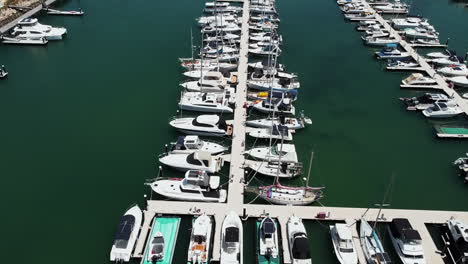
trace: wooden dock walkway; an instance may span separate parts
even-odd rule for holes
[[[37,6],[26,12],[14,20],[9,23],[5,25],[0,28],[0,34],[3,34],[8,31],[12,28],[17,25],[17,23],[21,20],[32,16],[42,10],[42,6],[41,4]],[[55,0],[47,0],[43,3],[46,5],[50,5],[57,1]]]

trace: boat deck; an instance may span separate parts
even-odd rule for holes
[[[9,23],[5,25],[0,28],[0,34],[3,34],[8,31],[15,26],[16,26],[19,21],[26,18],[30,17],[34,15],[42,10],[42,5],[39,5],[34,8],[33,8],[26,12],[25,13]],[[57,1],[55,0],[47,0],[43,3],[46,5],[50,5]]]

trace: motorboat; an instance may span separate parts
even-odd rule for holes
[[[449,65],[449,66],[438,69],[437,70],[438,73],[448,76],[468,76],[468,70],[466,66],[465,65],[459,66]]]
[[[302,221],[299,217],[292,215],[288,220],[286,228],[287,228],[289,250],[292,261],[292,264],[312,264],[312,260],[310,250],[310,245],[306,230],[304,225]]]
[[[300,82],[295,79],[297,78],[275,78],[277,77],[271,78],[253,78],[252,74],[251,79],[247,80],[247,84],[248,88],[258,90],[269,91],[273,90],[276,91],[280,91],[287,92],[291,90],[298,89],[300,88]]]
[[[297,163],[298,159],[296,151],[294,144],[278,144],[273,146],[265,147],[256,147],[249,150],[244,153],[258,160],[277,161],[289,162],[293,162]]]
[[[241,31],[241,29],[237,23],[228,23],[220,24],[214,23],[216,24],[210,24],[205,26],[201,29],[201,33],[204,34],[209,33],[224,32],[228,32],[232,33]]]
[[[214,59],[218,60],[220,62],[237,62],[239,59],[239,54],[236,50],[236,52],[230,53],[212,54],[203,54],[202,56],[203,58]]]
[[[157,264],[171,263],[174,255],[175,247],[177,241],[179,228],[181,220],[181,218],[179,217],[170,216],[166,217],[162,216],[155,217],[149,234],[146,242],[146,246],[141,262],[143,264],[148,264],[152,263]]]
[[[221,42],[231,42],[236,41],[240,39],[240,36],[237,34],[230,33],[226,32],[219,32],[215,35],[211,35],[213,36],[207,34],[203,39],[204,42],[216,42],[214,41]]]
[[[199,80],[195,81],[190,81],[179,84],[181,86],[189,91],[200,92],[223,92],[228,86],[227,80],[221,72],[211,71],[203,75]]]
[[[168,123],[173,127],[184,133],[191,135],[212,136],[228,136],[232,134],[232,126],[226,124],[225,120],[217,115],[201,115],[197,117],[178,118],[173,120]]]
[[[295,115],[295,108],[292,104],[292,102],[289,98],[275,99],[272,98],[270,101],[266,100],[260,101],[252,105],[252,108],[260,112],[269,114],[274,112],[279,114],[286,115]]]
[[[269,117],[260,119],[248,120],[246,121],[246,125],[251,127],[262,128],[270,128],[275,125],[283,125],[288,127],[288,129],[295,130],[304,128],[306,124],[312,124],[312,123],[311,119],[306,117],[302,116],[298,118],[292,117],[280,116],[275,118]]]
[[[165,241],[163,234],[161,232],[157,231],[154,235],[151,240],[151,244],[149,246],[151,249],[148,253],[146,257],[146,262],[149,263],[155,263],[164,261]]]
[[[259,33],[252,33],[250,34],[249,39],[250,41],[259,42],[272,43],[276,42],[276,44],[281,44],[282,42],[282,36],[280,35],[278,35],[274,32],[261,32]]]
[[[387,228],[393,245],[397,253],[403,264],[426,264],[426,260],[425,260],[421,237],[418,231],[412,228],[411,224],[407,219],[403,218],[394,218],[391,222]]]
[[[260,186],[255,188],[251,187],[247,187],[246,191],[255,193],[261,198],[270,203],[275,204],[283,205],[302,206],[311,204],[322,198],[323,192],[322,194],[323,187],[318,187],[320,188],[306,186],[304,187],[292,187],[284,186],[277,182],[278,183],[268,186]]]
[[[205,7],[209,8],[220,7],[226,7],[230,5],[228,2],[221,2],[216,1],[212,2],[207,2],[205,3]]]
[[[407,52],[403,52],[399,50],[398,51],[397,45],[393,44],[389,44],[380,51],[375,53],[376,57],[379,59],[402,59],[410,57],[410,54]]]
[[[234,53],[238,52],[238,48],[237,47],[221,45],[215,45],[213,46],[209,44],[210,45],[206,45],[201,51],[201,54],[204,55],[216,55],[230,53]]]
[[[447,221],[447,226],[448,232],[447,232],[449,240],[449,248],[450,252],[454,259],[458,260],[458,263],[467,264],[468,262],[468,225],[463,222],[452,217],[452,218]]]
[[[258,263],[262,263],[265,261],[272,264],[280,264],[279,255],[279,245],[280,243],[278,237],[278,226],[275,220],[269,217],[264,217],[260,219],[256,222],[257,230],[258,249],[257,253]]]
[[[416,70],[420,68],[421,67],[419,64],[419,63],[409,60],[391,60],[387,63],[387,67],[385,67],[389,70]]]
[[[26,18],[19,21],[17,25],[12,30],[13,34],[19,34],[24,35],[27,37],[34,37],[32,36],[40,37],[44,37],[48,40],[61,40],[67,32],[68,31],[64,28],[52,27],[52,26],[40,24],[36,18]]]
[[[458,76],[456,77],[452,77],[447,79],[455,85],[461,87],[468,87],[468,76]]]
[[[451,104],[443,102],[435,102],[433,106],[423,110],[423,115],[429,118],[447,118],[456,116],[465,112],[456,104]]]
[[[200,112],[217,113],[233,113],[233,110],[230,106],[230,104],[234,103],[234,98],[230,91],[226,90],[225,92],[221,93],[210,93],[190,92],[186,92],[182,93],[181,98],[178,105],[180,109],[184,110]]]
[[[225,202],[228,193],[220,187],[220,176],[209,176],[206,171],[200,170],[188,170],[185,174],[184,178],[157,179],[149,184],[149,185],[154,192],[162,196],[172,199],[186,201],[209,202]]]
[[[375,15],[375,14],[371,12],[366,12],[368,13],[350,14],[345,14],[344,16],[347,20],[354,21],[361,21],[372,20],[376,20]]]
[[[415,45],[420,45],[429,47],[431,46],[440,47],[442,45],[439,39],[412,39],[408,41],[414,46]]]
[[[449,98],[449,97],[444,94],[438,93],[426,93],[422,95],[417,97],[404,98],[400,98],[400,100],[404,102],[404,103],[407,107],[407,110],[421,110],[421,111],[433,106],[435,102],[448,102]]]
[[[364,39],[366,45],[373,46],[386,46],[390,44],[393,45],[398,45],[399,41],[395,38],[391,37],[386,37],[382,38],[372,38]]]
[[[274,23],[267,21],[263,21],[259,22],[250,22],[249,25],[249,31],[256,32],[272,32],[278,29],[278,25]]]
[[[288,98],[292,100],[293,102],[297,100],[297,94],[298,94],[297,90],[293,89],[294,90],[282,91],[274,91],[270,92],[266,91],[248,92],[246,97],[250,100],[254,101],[263,100],[270,100],[270,97],[275,98]]]
[[[204,26],[211,24],[217,24],[234,23],[238,24],[239,21],[236,15],[224,14],[225,15],[209,16],[203,16],[201,17],[196,20],[199,26],[203,27]]]
[[[345,14],[359,14],[369,12],[373,11],[372,10],[366,7],[359,4],[347,4],[341,7],[340,6],[341,11]]]
[[[406,14],[409,12],[409,8],[406,4],[402,3],[398,0],[395,0],[394,3],[390,3],[383,5],[374,5],[374,7],[373,7],[377,12],[385,14]]]
[[[242,249],[243,241],[243,229],[241,220],[237,214],[233,210],[226,215],[221,228],[221,247],[220,264],[243,264],[243,253]]]
[[[367,263],[374,264],[390,264],[391,260],[387,252],[385,252],[384,248],[380,239],[376,232],[364,218],[361,218],[360,225],[360,240],[364,255],[366,259]]]
[[[341,5],[350,4],[350,3],[352,4],[357,3],[355,4],[359,4],[363,2],[360,0],[337,0],[337,2],[336,0],[337,4],[341,6]]]
[[[228,5],[230,6],[221,7],[215,6],[217,7],[205,7],[204,12],[209,14],[220,13],[237,13],[241,11],[242,9],[242,7],[238,6],[232,6]]]
[[[276,48],[279,48],[280,44],[280,42],[276,40],[272,40],[268,41],[261,41],[253,43],[250,43],[248,47],[251,49],[256,49],[265,47],[272,46]]]
[[[437,84],[436,80],[433,78],[422,75],[424,74],[418,73],[414,73],[402,80],[402,85],[432,85]]]
[[[291,131],[285,126],[281,125],[274,125],[273,127],[269,128],[261,128],[253,129],[248,132],[248,135],[255,138],[268,139],[281,139],[286,141],[290,141],[293,139]]]
[[[404,30],[404,32],[406,39],[433,39],[438,40],[439,36],[440,35],[436,32],[431,31],[424,28],[418,27],[414,27],[416,28],[409,28]]]
[[[457,159],[453,162],[453,165],[457,166],[459,170],[466,173],[467,171],[468,173],[468,154],[467,152],[465,157],[461,157]],[[466,181],[466,178],[465,179]]]
[[[251,6],[250,11],[253,14],[277,14],[277,13],[276,9],[272,6]]]
[[[135,245],[142,222],[143,218],[143,214],[141,210],[138,205],[134,205],[129,209],[125,212],[120,221],[116,231],[113,245],[110,254],[110,261],[115,262],[130,262],[131,254]]]
[[[2,66],[1,64],[0,71],[0,79],[6,78],[8,76],[8,72],[3,64]]]
[[[431,58],[429,59],[444,58],[448,58],[453,56],[456,55],[456,52],[452,50],[446,50],[442,52],[432,52],[427,54],[426,57]]]
[[[233,70],[237,68],[237,64],[229,63],[222,63],[214,59],[213,60],[207,59],[202,59],[204,60],[198,59],[186,58],[182,58],[180,59],[181,63],[181,66],[186,69],[189,70],[202,70],[204,69],[209,71],[212,70],[216,69],[228,71]]]
[[[375,28],[375,27],[382,28],[380,24],[375,20],[362,20],[364,21],[360,21],[358,25],[356,26],[356,30],[359,31],[366,31]]]
[[[201,79],[203,76],[205,74],[213,70],[211,69],[196,69],[198,70],[193,70],[184,72],[183,75],[188,78],[193,79]]]
[[[368,38],[372,38],[387,37],[390,35],[389,31],[385,29],[380,25],[378,24],[377,24],[370,26],[365,31],[365,35],[364,33],[363,38],[367,39]]]
[[[273,23],[280,23],[281,21],[279,17],[277,15],[273,14],[254,14],[250,16],[250,21],[256,22],[263,21],[269,21]]]
[[[265,176],[280,178],[293,178],[301,174],[302,174],[302,167],[303,169],[302,163],[295,162],[279,161],[263,161],[249,160],[245,160],[245,167],[257,172],[258,173]]]
[[[281,64],[272,65],[272,63],[265,60],[260,61],[252,62],[248,63],[248,67],[254,70],[255,71],[261,71],[264,73],[272,74],[276,74],[278,72],[284,72],[285,70],[284,66]]]
[[[211,247],[212,239],[213,227],[214,223],[211,217],[204,214],[194,219],[193,223],[188,251],[187,259],[187,263],[192,264],[208,264],[210,260],[209,255]]]
[[[169,147],[165,152],[172,154],[190,154],[196,151],[203,151],[208,152],[214,155],[222,153],[228,150],[228,148],[216,143],[200,139],[197,135],[189,135],[185,136],[179,136],[176,142],[173,142],[168,146],[165,147]]]
[[[221,169],[224,164],[224,159],[220,156],[216,156],[208,152],[202,151],[196,151],[190,154],[174,154],[166,153],[159,158],[159,162],[167,166],[183,172],[190,170],[200,170],[205,171],[209,173],[215,173],[221,170]]]
[[[74,16],[83,16],[85,12],[80,8],[79,9],[75,11],[76,10],[60,10],[52,9],[47,7],[45,10],[46,11],[48,15],[57,15]]]
[[[431,62],[436,65],[439,66],[447,66],[451,65],[458,66],[466,66],[465,63],[464,59],[462,57],[456,56],[455,55],[448,58],[440,58],[432,59]]]
[[[18,36],[12,37],[8,37],[2,36],[1,39],[3,44],[8,44],[27,45],[46,45],[48,42],[47,38],[44,37],[32,38],[25,37],[20,34]]]
[[[391,23],[394,28],[398,30],[401,29],[401,30],[409,28],[415,28],[421,26],[421,22],[425,21],[425,20],[419,17],[407,17],[405,18],[396,18],[391,20]]]
[[[278,45],[268,45],[270,46],[266,46],[254,48],[250,48],[249,47],[248,52],[253,55],[262,56],[279,55],[281,54],[281,50]]]
[[[351,228],[345,224],[339,223],[334,225],[330,225],[330,229],[331,237],[335,254],[338,260],[342,264],[357,264],[358,262],[357,254],[354,242],[353,240]]]

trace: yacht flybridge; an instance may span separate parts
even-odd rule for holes
[[[48,40],[61,40],[67,32],[66,28],[60,28],[54,27],[47,25],[40,24],[36,18],[26,18],[19,21],[17,26],[12,29],[12,34],[17,35],[22,35],[29,38],[34,37],[44,37]]]

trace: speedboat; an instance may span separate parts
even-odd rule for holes
[[[450,65],[450,66],[445,67],[438,69],[437,70],[438,73],[448,76],[468,76],[468,70],[466,66],[465,65],[459,66]]]
[[[3,64],[0,68],[0,79],[6,78],[8,74],[8,72]]]
[[[246,121],[246,125],[251,127],[262,128],[270,128],[275,125],[283,125],[288,127],[288,129],[295,130],[304,128],[306,124],[311,124],[312,122],[310,118],[302,117],[299,118],[291,117],[280,116],[280,117],[271,118],[271,117],[261,119],[249,120]]]
[[[208,152],[202,151],[196,151],[190,154],[171,154],[167,153],[159,158],[159,162],[162,164],[180,171],[197,170],[205,171],[209,173],[215,173],[221,170],[221,169],[224,164],[224,159],[220,156],[215,156]]]
[[[403,52],[399,50],[398,51],[397,45],[392,44],[388,44],[387,46],[380,51],[375,53],[376,57],[379,59],[402,59],[410,57],[410,54],[407,52]]]
[[[448,58],[453,56],[456,55],[456,52],[452,50],[446,50],[442,52],[432,52],[427,54],[426,56],[431,59],[442,58]]]
[[[288,98],[283,98],[285,99],[266,100],[255,103],[252,107],[256,110],[263,113],[271,113],[275,112],[279,114],[290,115],[295,115],[295,108],[292,104],[291,100]]]
[[[245,152],[247,154],[256,159],[261,160],[274,161],[293,162],[297,163],[298,159],[296,151],[294,144],[278,144],[273,146],[267,147],[259,147],[253,148]]]
[[[185,118],[180,118],[172,120],[169,124],[180,131],[187,134],[207,136],[222,136],[231,135],[232,131],[232,127],[227,125],[224,119],[223,119],[217,115],[201,115],[195,118],[191,117]]]
[[[60,40],[64,37],[62,36],[68,32],[65,28],[60,28],[54,27],[47,25],[40,24],[36,18],[26,18],[19,21],[17,26],[13,27],[13,34],[19,34],[24,35],[27,37],[31,37],[35,36],[40,37],[45,37],[49,40]]]
[[[407,14],[409,11],[409,9],[407,5],[403,3],[402,4],[399,0],[395,0],[395,2],[394,3],[390,3],[383,5],[374,5],[374,7],[373,7],[377,12],[387,14]]]
[[[220,264],[242,264],[243,262],[242,246],[243,240],[243,229],[241,220],[237,214],[234,211],[230,211],[226,216],[223,222],[221,230],[221,247]]]
[[[76,16],[80,16],[84,15],[84,12],[80,7],[77,11],[73,10],[68,10],[68,11],[52,9],[47,7],[45,10],[46,11],[48,15],[59,15]]]
[[[420,73],[414,73],[402,80],[402,85],[433,85],[437,83],[436,80],[430,77],[427,77]]]
[[[407,39],[437,39],[439,38],[439,34],[436,32],[431,31],[424,28],[418,27],[414,28],[410,28],[406,29],[405,30],[404,32]]]
[[[281,178],[292,178],[297,176],[302,173],[302,164],[296,162],[262,161],[249,160],[245,160],[245,167],[265,176]]]
[[[411,225],[407,219],[401,218],[394,218],[391,222],[387,228],[393,245],[403,264],[426,264],[426,260],[425,260],[421,237],[418,231],[413,229]]]
[[[213,227],[213,221],[211,217],[204,214],[194,219],[193,223],[189,246],[188,250],[187,261],[190,264],[209,264],[209,255],[211,247],[211,242]]]
[[[360,240],[364,255],[366,259],[367,263],[374,264],[390,264],[391,262],[390,258],[387,252],[385,252],[384,248],[378,235],[376,232],[364,218],[361,218],[360,233]]]
[[[450,65],[459,66],[465,66],[465,62],[463,58],[454,55],[448,58],[438,58],[431,60],[431,62],[438,66],[446,66]]]
[[[27,45],[46,45],[48,42],[47,38],[43,37],[32,38],[30,37],[25,37],[20,34],[14,37],[6,37],[2,36],[1,39],[3,44],[8,44]]]
[[[226,198],[226,190],[220,188],[220,176],[209,176],[206,171],[200,170],[188,170],[185,174],[184,178],[157,179],[149,185],[154,192],[165,197],[172,199],[186,201],[209,202],[225,202]]]
[[[395,60],[397,61],[392,60],[387,63],[387,69],[396,70],[415,70],[419,68],[420,67],[419,63],[412,61],[407,61]]]
[[[440,102],[448,102],[449,98],[444,94],[436,93],[426,93],[422,95],[417,97],[404,98],[400,98],[400,100],[404,102],[407,107],[407,110],[421,110],[421,111],[433,106],[435,102],[439,101]]]
[[[182,93],[181,98],[178,105],[180,109],[184,110],[200,112],[217,113],[233,113],[233,110],[230,106],[231,103],[234,103],[232,94],[228,90],[223,93],[210,93],[190,92],[186,92]]]
[[[255,138],[268,139],[278,139],[283,140],[290,141],[293,139],[291,131],[285,126],[281,125],[274,125],[273,127],[269,128],[263,128],[253,129],[247,134],[250,136]]]
[[[357,4],[347,4],[341,7],[340,6],[341,11],[346,14],[359,14],[369,12],[373,11],[372,10],[364,6]]]
[[[428,108],[423,111],[423,115],[429,118],[444,118],[453,117],[463,113],[464,112],[457,104],[453,104],[442,102],[435,102],[433,106]]]
[[[338,223],[334,225],[330,225],[330,229],[331,237],[333,243],[334,251],[338,260],[342,264],[357,264],[358,260],[355,246],[352,235],[351,228],[346,225],[347,224]]]
[[[460,76],[456,77],[452,77],[447,79],[455,85],[461,87],[468,87],[468,76]]]
[[[468,262],[468,225],[452,217],[451,219],[447,221],[448,236],[447,236],[450,240],[449,248],[452,255],[453,255],[454,259],[458,260],[458,263],[467,264]]]
[[[258,246],[257,259],[258,257],[258,263],[262,263],[266,261],[272,264],[280,264],[279,255],[279,248],[278,229],[276,221],[269,217],[265,217],[256,221],[257,226]]]
[[[154,235],[151,240],[151,244],[149,246],[151,250],[148,252],[146,262],[151,263],[155,263],[164,261],[165,246],[165,240],[163,235],[161,232],[157,231]]]
[[[196,151],[203,151],[208,152],[214,155],[227,151],[228,149],[219,144],[200,139],[197,135],[188,135],[186,136],[179,136],[176,142],[171,142],[169,149],[165,152],[172,154],[190,154]]]
[[[394,45],[398,45],[399,41],[395,38],[391,37],[386,37],[382,38],[372,38],[364,39],[366,45],[373,46],[386,46],[390,44]]]
[[[287,229],[289,250],[292,261],[292,264],[312,264],[312,260],[310,250],[310,245],[306,230],[304,225],[301,219],[295,216],[291,216],[287,223]]]
[[[114,262],[130,262],[131,254],[135,245],[138,234],[142,223],[143,215],[141,210],[138,205],[134,205],[134,206],[127,210],[122,217],[117,228],[113,245],[110,254],[110,261]]]

